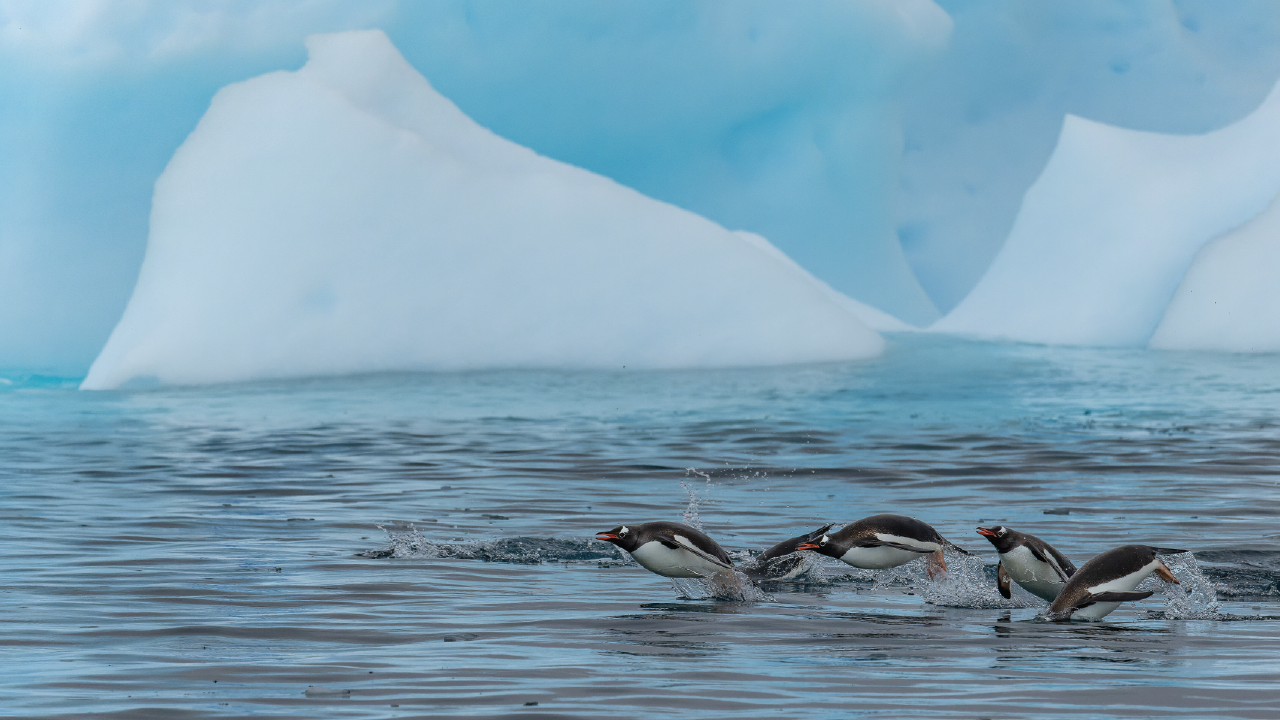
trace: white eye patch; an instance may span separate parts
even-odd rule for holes
[[[626,535],[629,531],[629,529],[625,526],[623,526],[620,531],[618,535]]]
[[[828,543],[829,542],[829,538],[828,536],[824,534],[820,540],[820,544],[824,545]]]

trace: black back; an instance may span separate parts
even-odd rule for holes
[[[732,561],[724,550],[711,538],[700,530],[681,523],[662,521],[656,521],[634,525],[621,525],[598,534],[605,535],[618,535],[618,538],[601,538],[631,553],[648,542],[657,541],[671,547],[680,547],[673,539],[676,534],[684,536],[697,548],[727,565],[733,566]]]
[[[914,518],[893,514],[879,514],[858,520],[845,526],[835,533],[829,535],[829,542],[817,550],[822,554],[838,558],[854,547],[877,547],[885,544],[876,537],[877,533],[889,534],[956,548],[947,541],[931,526]]]
[[[1048,616],[1059,618],[1069,617],[1073,610],[1088,606],[1089,588],[1138,571],[1156,557],[1156,549],[1145,545],[1126,545],[1106,551],[1089,560],[1071,576],[1047,611]],[[1115,600],[1123,600],[1122,593],[1115,593]],[[1104,601],[1108,599],[1100,596],[1094,601]]]

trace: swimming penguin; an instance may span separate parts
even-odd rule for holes
[[[899,566],[924,555],[928,556],[927,570],[931,578],[948,569],[942,551],[944,547],[950,547],[964,554],[970,554],[946,540],[930,525],[910,517],[891,514],[882,514],[865,518],[845,526],[838,532],[830,534],[823,533],[816,541],[800,544],[797,550],[815,550],[822,554],[839,559],[852,566],[865,569],[883,569]]]
[[[1137,592],[1133,589],[1153,572],[1162,579],[1176,584],[1181,584],[1156,554],[1182,552],[1141,545],[1127,545],[1104,552],[1085,563],[1068,581],[1045,613],[1047,618],[1054,621],[1079,620],[1100,620],[1118,607],[1121,602],[1144,599],[1152,595],[1152,591]]]
[[[1029,592],[1049,602],[1053,602],[1062,588],[1076,571],[1074,564],[1064,555],[1038,537],[1018,532],[1003,526],[995,526],[990,528],[978,527],[977,532],[985,537],[992,543],[999,554],[1000,560],[997,570],[997,585],[1001,595],[1007,599],[1011,597],[1010,578]]]
[[[677,578],[703,578],[734,569],[732,561],[721,547],[707,535],[695,528],[679,523],[658,521],[629,526],[622,525],[611,530],[598,533],[597,539],[611,543],[628,552],[640,565],[657,574]]]
[[[816,543],[833,525],[829,524],[819,529],[784,541],[770,548],[755,559],[750,566],[743,569],[754,579],[781,581],[793,579],[807,567],[804,557],[798,554],[800,545]]]

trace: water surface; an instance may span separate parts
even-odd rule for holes
[[[495,716],[834,717],[1275,717],[1280,701],[1280,360],[1270,357],[994,345],[905,334],[873,361],[787,368],[687,372],[533,371],[404,374],[82,394],[73,380],[0,373],[0,534],[3,540],[0,711],[13,716],[158,718]],[[917,567],[876,575],[820,564],[800,583],[766,583],[767,598],[749,603],[705,597],[625,562],[591,535],[616,524],[690,516],[740,558],[814,526],[897,511],[924,519],[978,557],[943,583],[929,583]],[[973,527],[1003,523],[1044,537],[1078,562],[1114,545],[1136,542],[1193,550],[1176,567],[1202,595],[1157,594],[1093,624],[1038,622],[1042,604],[1024,595],[1004,604],[990,585],[995,555]]]

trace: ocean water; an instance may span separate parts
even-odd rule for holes
[[[923,335],[895,335],[884,357],[859,363],[694,372],[526,371],[403,374],[97,393],[78,392],[74,380],[0,372],[0,715],[9,717],[199,718],[590,717],[612,716],[809,718],[1280,717],[1280,358],[987,344]],[[699,524],[745,564],[753,552],[827,522],[845,522],[882,511],[919,516],[974,556],[951,555],[949,576],[932,582],[916,564],[876,574],[814,559],[798,582],[711,586],[658,578],[591,537],[620,523],[684,519]],[[1126,542],[1189,550],[1168,559],[1182,586],[1147,581],[1155,596],[1125,605],[1101,623],[1048,623],[1036,619],[1044,604],[1022,592],[1006,602],[994,592],[994,551],[973,527],[997,522],[1041,536],[1077,561]]]

